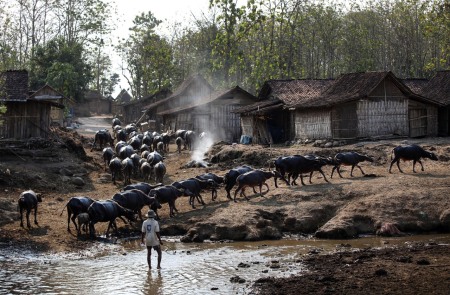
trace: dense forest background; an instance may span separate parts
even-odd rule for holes
[[[200,73],[210,81],[214,87],[220,89],[238,85],[255,94],[267,79],[335,78],[342,73],[366,71],[393,71],[396,76],[403,78],[429,78],[438,70],[450,70],[450,2],[446,0],[378,0],[368,1],[248,0],[245,6],[237,6],[236,0],[210,0],[210,9],[189,23],[179,23],[175,20],[165,24],[155,18],[151,11],[136,16],[127,36],[115,41],[111,36],[112,28],[120,24],[113,0],[0,0],[0,71],[25,68],[30,74],[30,87],[35,90],[47,83],[76,100],[81,100],[86,89],[98,90],[105,95],[113,93],[121,78],[128,82],[132,96],[139,99],[162,89],[176,87],[191,74]],[[113,73],[110,47],[122,58],[122,67],[118,73]],[[163,33],[162,26],[169,27],[169,33]]]

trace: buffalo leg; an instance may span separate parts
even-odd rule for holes
[[[236,196],[238,192],[239,191],[243,189],[239,186],[235,191],[234,196],[234,202],[236,202]],[[242,192],[241,193],[242,195]]]
[[[20,226],[23,227],[24,227],[23,224],[23,210],[25,209],[20,208],[20,217],[21,221]]]
[[[312,184],[312,178],[313,172],[314,171],[310,172],[309,181],[310,184]]]
[[[356,167],[358,167],[362,173],[364,176],[365,174],[362,169],[359,165],[356,165]]]
[[[29,218],[31,211],[31,209],[27,209],[26,215],[27,223],[27,227],[30,228],[31,228],[31,224]]]
[[[321,169],[317,170],[321,173],[324,178],[325,181],[328,182],[329,182],[324,173]],[[312,176],[312,171],[311,174]]]
[[[305,186],[305,184],[303,180],[303,174],[300,173],[300,177],[302,185]]]
[[[424,171],[424,168],[422,163],[420,159],[416,161],[419,162],[421,166],[421,171]]]
[[[246,196],[245,191],[245,187],[243,187],[240,195],[242,196],[243,195],[246,200],[249,201],[251,200]]]
[[[90,221],[89,222],[89,233],[91,238],[94,238],[95,236],[95,231],[94,222]]]
[[[36,207],[34,209],[34,224],[38,225],[37,218],[37,204]]]
[[[400,162],[399,158],[397,161],[397,166],[400,172],[403,173],[404,173],[401,169],[399,164]],[[414,169],[414,164],[413,166],[413,171]]]

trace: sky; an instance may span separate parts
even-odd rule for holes
[[[140,15],[141,13],[151,11],[154,16],[163,22],[162,26],[178,21],[187,23],[194,18],[193,16],[199,17],[202,12],[208,12],[209,0],[109,0],[116,4],[118,14],[116,18],[124,20],[124,23],[118,23],[116,30],[113,31],[112,36],[114,43],[118,37],[125,38],[129,35],[128,29],[132,26],[132,22],[136,15]],[[113,52],[111,57],[113,65],[114,71],[120,74],[120,58]],[[121,89],[128,89],[129,85],[123,77],[121,77],[120,86],[116,87],[113,97],[117,96]]]

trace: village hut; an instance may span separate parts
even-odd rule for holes
[[[327,79],[303,79],[295,80],[291,79],[289,80],[271,80],[264,83],[258,96],[259,101],[253,104],[234,110],[235,113],[240,114],[241,120],[242,134],[251,138],[252,143],[261,144],[275,144],[285,142],[295,138],[297,133],[302,133],[301,127],[298,123],[294,114],[287,109],[286,106],[295,104],[302,99],[307,98],[313,98],[319,96],[321,92],[333,82],[333,80]],[[317,123],[317,135],[324,134],[323,125]],[[311,113],[311,117],[315,118],[314,114]]]
[[[52,99],[45,99],[37,95],[33,97],[29,97],[28,82],[28,72],[25,70],[9,70],[0,74],[0,102],[6,105],[7,111],[1,117],[2,121],[0,125],[0,137],[11,139],[24,139],[32,137],[39,137],[46,138],[50,135],[51,115],[52,107],[64,109],[64,105]],[[43,88],[41,93],[45,93]]]
[[[344,139],[376,138],[394,136],[416,137],[433,136],[437,135],[437,113],[438,103],[420,95],[414,93],[390,71],[388,72],[367,72],[343,74],[337,79],[317,97],[303,100],[287,107],[295,112],[296,122],[296,129],[302,128],[308,132],[295,134],[299,138],[306,137],[315,139],[319,136],[323,138]],[[323,123],[327,121],[325,125],[326,131],[321,134],[316,134],[314,125]],[[312,111],[322,111],[321,115],[312,121],[308,120]]]
[[[162,131],[182,129],[189,130],[193,130],[194,125],[189,114],[185,114],[179,115],[175,112],[169,111],[191,105],[203,101],[205,102],[211,100],[214,91],[212,86],[199,74],[195,74],[186,79],[172,94],[165,98],[157,100],[145,106],[145,110],[149,118],[154,118],[161,124],[156,124],[156,131]]]
[[[56,90],[52,87],[50,85],[46,84],[38,90],[30,93],[29,98],[30,100],[49,101],[56,102],[57,106],[52,105],[51,108],[50,118],[51,120],[51,125],[64,126],[67,116],[73,114],[73,107],[75,104],[73,100],[66,98],[63,94]],[[64,106],[64,108],[58,107],[62,105]]]
[[[291,140],[344,139],[380,138],[394,136],[414,137],[433,136],[437,135],[438,127],[438,109],[440,103],[419,94],[415,93],[391,72],[345,73],[335,80],[299,80],[269,81],[264,84],[259,96],[263,100],[251,106],[237,110],[241,115],[243,130],[247,129],[244,133],[253,136],[253,143],[278,143]],[[291,114],[286,114],[287,109]],[[276,126],[271,128],[271,124]]]
[[[212,93],[209,98],[193,102],[189,104],[159,112],[158,115],[167,118],[167,126],[181,126],[177,129],[187,129],[192,130],[198,134],[205,132],[213,139],[217,141],[238,142],[241,136],[240,118],[233,110],[252,103],[256,102],[256,97],[238,86],[224,91]]]
[[[423,96],[438,102],[442,104],[438,110],[438,136],[449,136],[450,128],[450,70],[445,71],[439,71],[434,75],[426,85],[421,88],[419,93]]]
[[[105,114],[112,114],[112,103],[111,99],[103,96],[99,91],[95,90],[89,90],[84,93],[84,97],[82,101],[77,102],[77,103],[74,107],[74,111],[77,116],[85,116]]]

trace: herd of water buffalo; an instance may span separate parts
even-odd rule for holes
[[[126,222],[136,221],[138,216],[142,221],[141,209],[146,206],[154,210],[159,220],[158,211],[162,204],[169,204],[169,216],[173,217],[177,209],[174,202],[181,196],[189,196],[189,204],[195,209],[195,201],[205,206],[201,192],[210,191],[213,202],[217,197],[217,189],[224,187],[228,199],[236,201],[237,193],[249,200],[245,193],[245,188],[252,188],[256,195],[255,188],[259,188],[259,193],[262,194],[262,186],[266,186],[266,193],[269,189],[266,181],[274,177],[274,184],[278,189],[278,179],[282,180],[288,186],[297,185],[296,181],[300,175],[301,182],[304,186],[303,175],[308,174],[310,184],[312,175],[315,171],[320,172],[326,182],[329,182],[321,168],[327,165],[332,165],[331,179],[335,171],[343,178],[340,169],[342,165],[351,166],[350,176],[353,176],[353,171],[356,166],[365,175],[359,164],[364,161],[374,162],[371,157],[354,152],[343,152],[327,158],[314,155],[297,155],[280,157],[274,160],[275,171],[267,171],[247,166],[240,166],[229,170],[223,177],[212,173],[205,173],[192,178],[176,181],[168,185],[164,185],[163,181],[166,170],[164,162],[164,154],[169,152],[169,143],[174,138],[180,153],[182,145],[186,144],[185,148],[191,150],[198,138],[193,131],[179,130],[173,133],[167,133],[159,134],[155,132],[138,133],[136,126],[131,124],[122,129],[118,120],[114,118],[113,123],[114,137],[105,129],[96,133],[92,149],[96,147],[97,141],[103,152],[102,156],[105,161],[105,170],[109,167],[114,185],[119,176],[123,177],[124,188],[109,200],[94,200],[86,196],[80,196],[72,197],[65,206],[68,214],[67,221],[67,230],[70,231],[70,220],[74,225],[79,235],[82,228],[86,231],[88,226],[91,237],[95,236],[95,224],[99,222],[108,222],[107,235],[112,227],[117,233],[117,226],[115,220],[119,218]],[[438,159],[434,153],[426,151],[418,145],[407,146],[399,146],[393,149],[393,158],[390,164],[389,173],[395,163],[401,173],[400,160],[413,160],[413,172],[418,161],[424,171],[421,158]],[[22,228],[23,226],[23,212],[26,211],[27,227],[31,227],[29,216],[34,209],[34,221],[37,225],[37,211],[38,203],[42,201],[40,195],[28,190],[21,194],[18,201]],[[130,177],[142,177],[142,182],[131,184]],[[154,174],[156,184],[152,185],[148,183]],[[230,191],[236,186],[233,198]],[[102,147],[110,143],[110,147]]]

